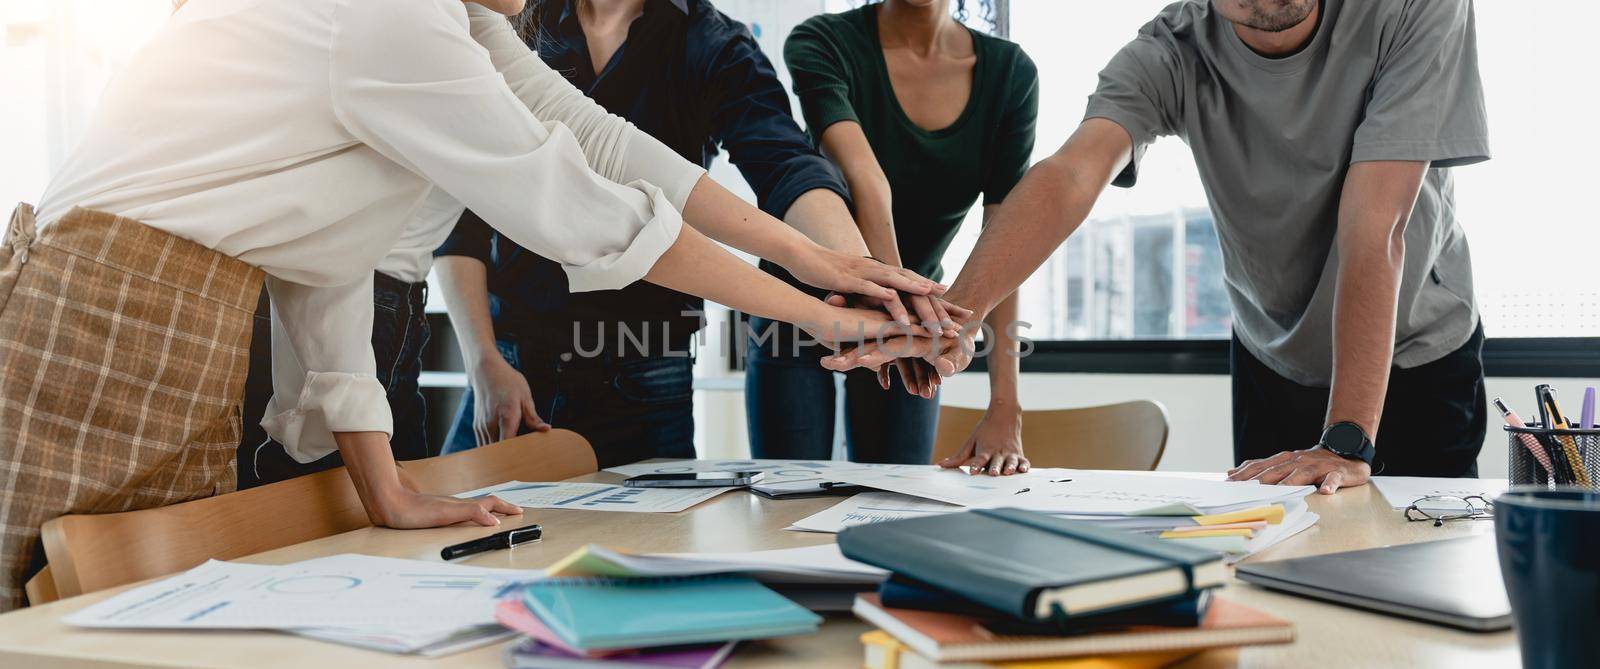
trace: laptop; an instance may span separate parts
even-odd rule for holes
[[[1374,611],[1474,631],[1488,632],[1508,629],[1511,625],[1511,611],[1499,568],[1494,535],[1487,535],[1386,547],[1268,562],[1240,564],[1235,575],[1241,580],[1267,588]]]

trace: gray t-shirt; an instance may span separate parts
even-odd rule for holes
[[[1249,351],[1281,375],[1303,385],[1328,387],[1332,374],[1332,313],[1337,271],[1334,242],[1341,189],[1347,167],[1354,162],[1391,160],[1432,161],[1405,232],[1405,268],[1399,296],[1394,364],[1407,369],[1436,360],[1465,344],[1478,324],[1467,241],[1455,218],[1451,168],[1489,158],[1485,108],[1478,71],[1473,8],[1470,0],[1325,0],[1316,34],[1304,50],[1280,59],[1265,58],[1250,50],[1208,0],[1189,0],[1169,5],[1109,62],[1088,104],[1086,118],[1106,118],[1123,126],[1132,137],[1135,158],[1114,184],[1132,187],[1144,148],[1159,136],[1177,135],[1190,145],[1216,221],[1236,334]]]

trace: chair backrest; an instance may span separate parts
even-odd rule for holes
[[[223,495],[163,507],[110,514],[67,515],[48,521],[42,528],[42,540],[56,590],[62,598],[170,574],[199,565],[208,559],[232,559],[365,527],[370,522],[344,468],[340,468]],[[432,493],[452,493],[510,480],[557,480],[595,471],[595,457],[587,441],[572,432],[558,430],[543,434],[530,434],[458,454],[402,463],[420,490]]]
[[[420,490],[435,494],[452,494],[512,480],[532,481],[557,481],[597,471],[597,461],[592,447],[586,439],[572,431],[556,429],[546,433],[533,433],[458,453],[404,463],[405,468]]]
[[[1168,432],[1166,409],[1159,403],[1150,401],[1135,401],[1103,406],[1056,410],[1023,411],[1022,437],[1025,453],[1034,467],[1060,467],[1080,469],[1154,470],[1163,454]],[[941,408],[935,443],[934,462],[958,452],[984,414],[983,410],[945,406]]]
[[[36,606],[58,600],[60,596],[56,589],[53,572],[47,564],[37,573],[25,583],[25,592],[29,606]]]

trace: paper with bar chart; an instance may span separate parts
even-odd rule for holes
[[[594,510],[607,511],[668,513],[682,511],[734,488],[631,488],[615,485],[572,482],[534,482],[511,481],[504,483],[457,494],[458,499],[494,495],[510,503],[526,508]]]

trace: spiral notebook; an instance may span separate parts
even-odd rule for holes
[[[692,644],[777,637],[814,632],[822,619],[748,577],[710,576],[631,579],[595,578],[555,578],[531,583],[523,589],[523,604],[569,647],[580,651]]]

